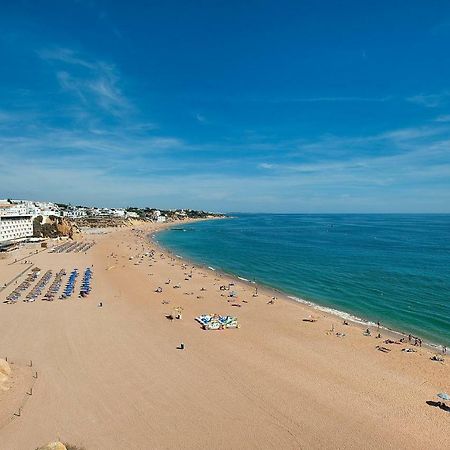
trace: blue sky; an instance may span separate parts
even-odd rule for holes
[[[0,49],[0,196],[110,206],[154,206],[162,208],[190,207],[220,211],[321,212],[450,212],[450,1],[232,1],[106,1],[88,0],[22,1],[2,1]]]

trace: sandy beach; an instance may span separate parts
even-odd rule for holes
[[[7,357],[13,370],[13,384],[8,391],[0,392],[0,450],[28,450],[58,439],[82,446],[89,450],[125,449],[230,448],[274,448],[278,449],[325,448],[403,449],[448,448],[450,412],[436,406],[436,393],[450,391],[449,358],[443,362],[431,361],[431,349],[415,347],[416,353],[401,352],[412,344],[385,344],[386,334],[377,340],[375,327],[367,337],[357,324],[342,325],[342,319],[278,297],[272,304],[273,292],[260,288],[255,298],[252,285],[175,258],[148,239],[159,227],[154,223],[133,228],[109,229],[106,234],[86,234],[83,240],[96,243],[87,252],[52,253],[32,243],[0,259],[0,358]],[[80,269],[73,296],[64,300],[5,303],[6,298],[32,267],[40,267],[42,275],[50,269],[55,274],[63,268],[69,274],[75,268]],[[204,331],[195,320],[196,315],[210,313],[237,316],[240,326],[237,330]],[[92,292],[85,298],[77,298],[84,268],[93,266]],[[176,307],[182,307],[182,319],[169,320]],[[228,297],[231,290],[237,292],[237,298]],[[378,351],[377,346],[386,347],[388,352]],[[228,291],[219,288],[234,283]],[[185,344],[185,350],[177,349],[181,342]],[[317,322],[303,321],[312,316]]]

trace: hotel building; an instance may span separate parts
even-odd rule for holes
[[[5,200],[0,200],[0,243],[33,236],[33,212],[30,207],[25,204],[15,204]]]

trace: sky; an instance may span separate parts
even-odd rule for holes
[[[450,1],[360,1],[170,0],[159,1],[53,0],[2,0],[0,19],[0,198],[19,198],[111,207],[144,206],[163,208],[188,208],[221,211],[321,213],[330,212],[450,213]]]

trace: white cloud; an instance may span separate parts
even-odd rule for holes
[[[420,94],[413,96],[407,98],[406,100],[413,103],[430,108],[435,108],[447,103],[450,98],[450,91],[444,91],[437,94]]]
[[[14,116],[12,113],[6,112],[0,110],[0,123],[5,122],[9,122],[13,120],[14,120]]]
[[[275,98],[269,98],[265,99],[263,98],[249,99],[249,101],[268,103],[337,103],[348,103],[357,102],[366,103],[381,103],[386,102],[392,100],[392,96],[374,97],[352,96],[319,96],[317,97],[307,97]]]
[[[272,169],[276,167],[274,164],[262,163],[258,164],[258,167],[264,169]]]
[[[61,88],[66,91],[75,93],[78,98],[85,106],[94,105],[113,115],[119,115],[129,111],[132,107],[130,102],[123,94],[119,86],[120,79],[117,68],[113,64],[109,64],[103,61],[95,61],[81,56],[72,50],[64,48],[55,48],[53,49],[45,49],[38,52],[40,58],[52,64],[57,65],[56,76]]]
[[[206,118],[202,115],[197,113],[195,116],[196,120],[201,123],[206,123]]]
[[[297,190],[306,189],[314,191],[330,190],[330,195],[334,196],[343,191],[356,191],[361,195],[367,195],[371,192],[377,192],[388,187],[393,193],[389,201],[395,203],[395,191],[404,186],[413,187],[417,190],[425,186],[435,185],[439,194],[450,196],[450,140],[448,127],[439,126],[395,130],[377,135],[358,138],[335,138],[327,137],[324,141],[310,142],[303,145],[320,149],[324,145],[334,150],[320,155],[298,152],[276,157],[273,162],[256,163],[257,168],[267,169],[271,177],[282,179],[286,182],[295,180]],[[349,146],[355,146],[356,140],[357,145],[351,152],[345,153]],[[382,151],[369,151],[378,147],[382,142]],[[441,208],[446,212],[450,209],[442,204]],[[286,192],[290,192],[290,188],[286,185]],[[427,210],[426,206],[422,205],[423,210]]]
[[[450,115],[441,115],[436,118],[435,117],[435,122],[444,122],[442,123],[450,122]]]
[[[71,65],[77,65],[82,66],[89,69],[96,69],[96,63],[90,62],[85,59],[81,58],[77,53],[70,49],[66,48],[58,47],[53,47],[55,48],[50,48],[38,50],[37,53],[40,58],[44,60],[51,61],[56,61],[64,63]]]

